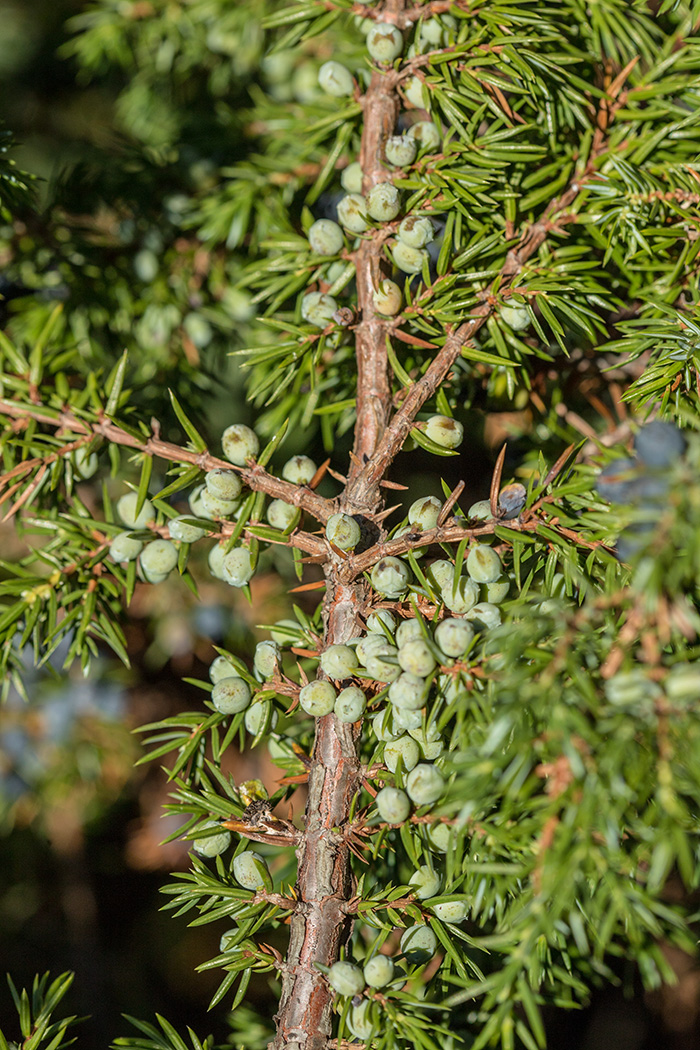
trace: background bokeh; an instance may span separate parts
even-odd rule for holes
[[[36,210],[0,227],[0,320],[18,338],[31,339],[57,302],[65,303],[64,333],[84,347],[85,361],[111,367],[125,345],[130,346],[135,405],[161,420],[167,438],[180,436],[165,390],[172,387],[212,441],[232,420],[256,421],[244,397],[239,360],[227,353],[243,345],[255,307],[231,288],[239,262],[234,254],[210,252],[198,243],[185,220],[190,197],[202,197],[220,165],[242,159],[249,147],[240,111],[250,104],[259,78],[260,35],[256,28],[223,25],[206,39],[212,59],[206,69],[168,64],[167,38],[141,55],[125,37],[75,55],[76,18],[118,8],[114,2],[91,5],[79,0],[0,0],[0,119],[19,141],[13,155],[19,167],[36,176]],[[219,981],[213,971],[195,972],[197,964],[217,953],[219,928],[192,927],[162,911],[160,888],[169,873],[188,867],[186,844],[162,841],[178,824],[164,813],[167,785],[159,765],[137,764],[142,753],[135,727],[199,705],[199,693],[182,679],[205,678],[217,644],[245,656],[265,625],[289,614],[292,567],[283,551],[267,573],[256,576],[252,606],[200,570],[201,602],[197,602],[179,579],[138,589],[125,623],[131,666],[126,669],[105,651],[85,678],[77,668],[63,671],[61,651],[40,671],[30,648],[24,653],[26,697],[13,692],[0,712],[0,969],[25,986],[36,972],[75,970],[78,976],[68,1002],[72,1011],[89,1016],[77,1045],[98,1050],[129,1029],[121,1012],[150,1019],[157,1010],[175,1024],[254,1050],[266,1037],[241,1008],[233,1023],[206,1006]],[[620,986],[600,993],[585,1014],[549,1016],[552,1050],[691,1050],[700,1046],[700,978],[690,959],[673,954],[679,985],[643,997],[633,973],[619,971]],[[465,413],[468,455],[441,463],[448,483],[466,477],[465,505],[487,495],[490,469],[503,439],[509,438],[508,469],[518,462],[518,436],[535,425],[526,412],[502,412],[492,390],[489,402]],[[415,495],[442,494],[433,463],[419,451],[403,457],[397,476]],[[229,758],[238,780],[259,776],[270,784],[276,775],[262,746],[256,754]],[[24,552],[9,522],[0,525],[0,547],[6,560]],[[0,986],[0,1025],[11,1037],[15,1020],[8,992]],[[264,1017],[273,1013],[270,988],[263,979],[252,987]],[[330,451],[341,470],[348,446],[324,450],[320,433],[311,452],[320,462]],[[80,492],[87,505],[100,499],[97,478]],[[123,2],[134,22],[151,5]],[[169,16],[175,26],[186,3],[173,0]],[[306,74],[302,65],[295,71],[303,95]],[[235,16],[235,4],[221,4],[222,12]],[[122,480],[109,482],[116,495]]]

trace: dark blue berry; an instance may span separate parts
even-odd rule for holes
[[[686,440],[682,433],[675,424],[658,420],[654,420],[640,429],[634,440],[634,448],[639,458],[645,465],[655,467],[668,467],[685,452]]]
[[[596,480],[596,487],[599,494],[605,499],[613,503],[627,503],[632,499],[634,492],[634,485],[637,478],[637,469],[638,465],[635,460],[623,457],[613,461],[603,469]]]

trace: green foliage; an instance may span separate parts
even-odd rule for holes
[[[45,973],[42,977],[37,976],[33,982],[31,994],[25,989],[18,991],[9,976],[8,981],[17,1014],[21,1044],[10,1042],[4,1033],[0,1031],[0,1050],[60,1050],[74,1044],[75,1039],[67,1034],[79,1020],[75,1015],[62,1020],[53,1021],[52,1016],[71,986],[74,974],[64,973],[49,983],[49,974]]]
[[[19,681],[24,647],[46,661],[63,639],[85,669],[103,643],[127,659],[120,610],[149,574],[139,553],[118,563],[110,541],[123,530],[138,543],[172,538],[167,524],[176,514],[208,535],[207,566],[196,559],[201,540],[177,543],[177,572],[191,588],[211,576],[254,596],[258,572],[289,554],[313,608],[272,626],[265,662],[221,650],[197,707],[146,726],[149,760],[170,757],[171,811],[199,856],[165,888],[169,909],[196,925],[226,922],[219,953],[198,967],[224,973],[210,1005],[241,1009],[253,973],[281,978],[280,1033],[311,986],[324,1003],[323,1038],[359,1038],[372,1048],[545,1047],[544,1007],[578,1008],[620,957],[634,961],[647,989],[673,978],[661,943],[694,948],[689,907],[663,894],[671,876],[690,894],[698,885],[698,566],[700,526],[697,350],[698,56],[695,6],[610,3],[491,4],[470,12],[460,3],[405,25],[405,54],[377,69],[366,55],[365,20],[350,2],[236,5],[197,0],[185,9],[101,0],[76,19],[68,50],[88,76],[123,76],[116,113],[128,142],[113,178],[86,197],[93,219],[110,188],[108,235],[81,232],[67,204],[92,178],[71,174],[48,224],[52,250],[27,262],[16,230],[7,234],[13,265],[41,287],[41,267],[54,265],[70,291],[62,310],[37,302],[18,308],[2,340],[3,494],[30,550],[2,563],[0,649],[7,682]],[[359,159],[371,184],[390,179],[400,192],[400,217],[429,219],[425,248],[409,243],[399,222],[372,219],[360,197],[358,234],[345,225],[342,250],[328,257],[312,250],[307,234],[317,218],[342,219],[343,174]],[[598,474],[626,452],[647,410],[685,426],[688,448],[659,470],[636,458],[636,495],[608,502]],[[201,421],[224,344],[242,363],[258,436],[218,460],[218,420]],[[387,511],[379,487],[414,446],[446,458],[431,522],[421,524],[409,510],[417,491]],[[495,462],[490,494],[471,507],[460,503],[474,432],[505,412],[515,441]],[[392,957],[396,974],[379,993],[332,994],[324,977],[338,959],[361,966],[380,951]],[[226,752],[264,743],[283,776],[272,790],[223,771]],[[328,710],[349,679],[364,693],[368,714],[353,727],[329,713],[314,719],[305,687],[319,678]],[[435,131],[405,168],[383,166],[382,135],[415,129],[429,118]],[[331,461],[287,481],[288,440],[310,442],[317,430]],[[161,1017],[115,1046],[187,1050],[187,1043]],[[404,308],[388,318],[373,312],[372,295],[381,274],[400,282]],[[196,486],[214,469],[232,471],[246,489],[221,504]],[[358,86],[324,94],[316,76],[331,54]],[[326,541],[326,522],[341,511],[361,537],[346,548]],[[136,506],[118,522],[117,479],[125,449]],[[463,625],[463,652],[442,651],[436,625],[452,616]],[[262,1025],[247,1012],[236,1033],[248,1049],[265,1039]],[[302,782],[310,798],[304,821],[280,816]],[[299,509],[282,531],[267,516],[272,498]],[[420,868],[439,877],[437,894],[421,898],[413,878]],[[329,683],[331,644],[349,676]],[[81,464],[95,452],[101,494]],[[242,700],[220,710],[226,678]],[[160,409],[173,436],[185,433],[181,446],[160,436]],[[415,926],[431,949],[407,948]],[[244,852],[252,876],[237,878],[236,860]],[[356,453],[346,461],[344,440],[354,426]],[[324,566],[324,582],[303,573],[308,563]],[[368,632],[368,615],[387,618]]]

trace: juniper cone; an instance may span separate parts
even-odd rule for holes
[[[98,194],[75,172],[56,182],[48,207],[33,211],[29,184],[0,149],[0,248],[8,281],[38,290],[14,301],[1,339],[4,515],[21,530],[0,582],[0,665],[5,696],[27,676],[27,653],[79,662],[87,675],[107,646],[127,657],[122,606],[154,594],[163,609],[215,595],[237,626],[217,642],[192,708],[144,727],[146,752],[170,769],[169,805],[191,850],[191,866],[164,887],[178,923],[211,924],[221,957],[191,960],[219,977],[211,1009],[236,1046],[290,1050],[335,1050],[358,1038],[368,1050],[544,1048],[552,1009],[583,1006],[615,960],[650,990],[673,980],[672,961],[696,953],[691,892],[698,886],[700,455],[697,373],[696,232],[700,62],[696,10],[688,3],[521,6],[506,0],[468,9],[462,1],[359,3],[195,0],[178,8],[97,1],[72,24],[69,48],[82,76],[124,86],[113,107],[130,148],[110,156]],[[57,1010],[69,980],[40,978],[6,1044],[29,1038],[42,1050],[63,1039],[41,1012]],[[114,1046],[174,1050],[215,1042],[174,1030],[159,1014]],[[242,782],[238,748],[266,754],[280,773]],[[290,592],[282,618],[264,627],[260,608]]]

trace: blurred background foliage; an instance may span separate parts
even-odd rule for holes
[[[327,35],[265,59],[262,34],[247,5],[224,0],[0,0],[0,119],[18,143],[8,154],[0,138],[0,166],[11,155],[17,170],[30,173],[31,206],[22,190],[0,199],[0,323],[18,343],[30,345],[58,301],[63,304],[58,340],[77,349],[84,368],[108,371],[127,347],[134,412],[159,419],[166,439],[181,437],[166,391],[171,388],[211,442],[232,420],[262,421],[245,399],[240,359],[229,352],[276,337],[254,321],[256,308],[246,287],[240,209],[225,206],[241,187],[229,174],[242,171],[262,132],[251,117],[253,106],[306,103],[314,98],[317,66],[329,56]],[[78,1045],[100,1047],[128,1029],[119,1012],[148,1017],[157,1009],[179,1027],[186,1025],[248,1050],[264,1046],[269,1032],[248,1029],[242,1009],[228,1025],[205,1011],[217,979],[211,971],[193,975],[195,963],[216,954],[215,932],[205,926],[189,930],[160,911],[163,873],[187,868],[186,844],[159,842],[174,830],[173,818],[162,818],[166,782],[158,769],[135,765],[141,752],[133,728],[193,707],[199,696],[182,679],[204,677],[216,643],[244,656],[260,634],[255,627],[289,614],[292,564],[281,551],[268,574],[257,578],[252,607],[215,580],[202,584],[198,603],[176,575],[158,588],[139,587],[125,623],[131,666],[127,670],[105,653],[85,680],[79,671],[59,674],[61,654],[39,672],[27,652],[26,698],[13,693],[0,713],[0,970],[11,970],[18,985],[29,984],[35,971],[76,969],[69,1008],[90,1016]],[[502,373],[465,392],[464,421],[471,462],[463,505],[486,496],[491,466],[504,439],[509,439],[507,474],[533,449],[557,450],[593,433],[589,419],[603,415],[609,445],[628,436],[621,400],[600,400],[597,367],[575,352],[564,372],[542,364],[543,381],[560,385],[555,410],[542,419],[526,390],[519,400]],[[635,992],[635,977],[620,971],[620,988],[602,992],[584,1018],[564,1015],[550,1018],[551,1047],[587,1050],[692,1050],[700,1045],[700,979],[688,959],[676,952],[672,959],[680,984],[645,998]],[[401,479],[415,495],[442,494],[432,461],[419,450],[400,460]],[[261,747],[256,755],[230,756],[238,778],[275,778]],[[23,546],[4,522],[0,540],[6,560],[21,556]],[[636,363],[610,375],[613,398],[642,367]],[[466,471],[458,458],[441,462],[444,478],[454,484]],[[14,1017],[9,994],[0,989],[0,1027]],[[80,488],[86,503],[99,500],[97,477]],[[291,177],[287,202],[297,222],[301,211]],[[327,454],[319,428],[316,449],[303,448],[320,461]],[[261,1006],[272,1003],[263,978],[258,989]],[[350,439],[346,434],[335,451],[341,465]],[[261,19],[273,0],[258,0]],[[269,211],[270,230],[280,218]],[[253,180],[245,192],[261,191]]]

